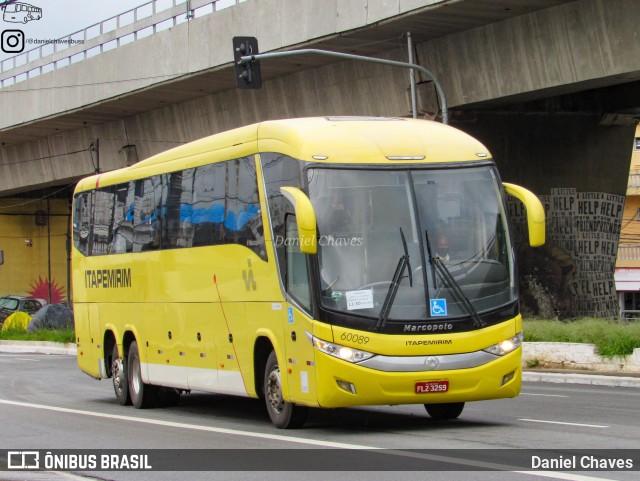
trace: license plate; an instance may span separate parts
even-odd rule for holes
[[[415,387],[415,394],[438,393],[443,393],[448,391],[449,385],[449,380],[441,380],[439,381],[416,382]]]

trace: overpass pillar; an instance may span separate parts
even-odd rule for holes
[[[614,279],[615,265],[631,156],[635,126],[602,125],[602,114],[578,112],[563,112],[466,111],[454,113],[452,124],[483,141],[493,154],[504,181],[520,184],[537,193],[545,207],[547,219],[547,242],[543,247],[529,248],[523,208],[515,199],[510,199],[509,207],[514,219],[513,228],[520,268],[519,277],[523,312],[551,318],[567,318],[591,316],[617,318],[619,311]]]

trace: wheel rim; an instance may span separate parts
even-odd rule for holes
[[[284,403],[282,395],[280,372],[278,367],[276,366],[269,374],[267,379],[266,394],[269,404],[274,412],[281,414],[284,408]]]
[[[131,387],[134,393],[137,394],[140,392],[141,388],[140,365],[137,358],[135,358],[130,362],[132,362],[131,369],[132,367],[131,376]]]
[[[118,393],[122,393],[124,385],[125,380],[124,375],[123,363],[121,359],[115,359],[112,363],[112,369],[113,381],[114,387]]]

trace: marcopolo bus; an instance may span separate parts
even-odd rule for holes
[[[533,247],[544,243],[544,210],[535,195],[520,186],[502,183],[488,149],[465,133],[439,123],[414,119],[334,117],[268,121],[222,133],[181,146],[122,169],[82,179],[75,190],[73,211],[73,270],[74,304],[79,368],[94,378],[112,378],[117,401],[140,408],[178,400],[180,393],[193,390],[263,398],[272,422],[281,429],[303,425],[308,408],[423,403],[429,415],[440,420],[459,416],[466,401],[516,397],[520,391],[522,329],[512,243],[504,193],[520,198],[527,208],[529,241]]]

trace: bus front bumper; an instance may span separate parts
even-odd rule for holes
[[[482,365],[464,369],[440,370],[428,370],[413,372],[392,372],[373,369],[350,363],[322,353],[316,354],[318,391],[318,402],[320,406],[328,408],[369,405],[421,404],[463,402],[515,397],[520,393],[522,375],[521,358],[521,346],[512,352]]]

